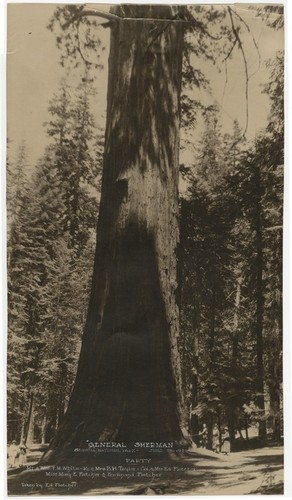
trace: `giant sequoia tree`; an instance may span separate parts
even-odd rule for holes
[[[61,21],[66,30],[70,25],[76,26],[75,47],[68,55],[74,56],[78,51],[85,60],[80,41],[79,23],[89,15],[106,17],[111,30],[107,111],[102,187],[92,288],[76,379],[67,411],[55,437],[43,461],[63,460],[77,446],[85,444],[86,440],[103,441],[179,441],[183,440],[184,406],[178,345],[178,317],[176,263],[179,238],[178,221],[178,181],[180,105],[184,42],[183,36],[186,27],[194,33],[195,46],[187,47],[199,56],[208,52],[206,39],[210,41],[208,58],[214,59],[212,43],[216,45],[216,36],[209,34],[205,24],[185,7],[173,6],[130,5],[113,7],[110,14],[76,6],[58,10],[55,19]],[[228,14],[231,27],[222,27],[226,42],[225,49],[228,57],[237,46],[244,55],[234,11],[230,8],[221,13],[211,8],[205,21],[212,23]],[[190,58],[186,57],[185,75],[198,85],[200,77],[190,65]],[[90,42],[86,34],[83,48],[97,47],[99,42]],[[195,14],[201,11],[197,5]],[[64,44],[69,47],[68,37]]]
[[[181,79],[183,31],[182,22],[169,22],[179,16],[179,7],[161,6],[115,7],[120,19],[112,25],[110,55],[104,167],[92,290],[76,380],[66,415],[47,455],[47,460],[55,459],[73,446],[84,444],[86,439],[133,442],[137,440],[177,441],[182,438],[181,427],[180,368],[177,348],[178,326],[178,307],[176,303],[176,250],[178,242],[178,165],[179,143],[179,104]]]

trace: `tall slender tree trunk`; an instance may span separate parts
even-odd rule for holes
[[[239,312],[241,293],[241,289],[242,279],[240,276],[237,280],[236,291],[235,303],[234,316],[233,326],[232,345],[232,368],[236,369],[236,368],[238,361],[238,338],[239,330],[238,332],[239,324]]]
[[[42,420],[41,429],[41,444],[44,445],[46,441],[46,437],[47,423],[47,418],[46,413],[45,413]]]
[[[212,365],[214,364],[215,358],[214,348],[215,346],[215,336],[216,314],[216,302],[215,277],[213,283],[213,288],[211,297],[210,318],[210,327],[209,342],[210,354]],[[215,275],[215,270],[214,273]]]
[[[57,420],[59,423],[62,419],[64,414],[65,408],[65,394],[66,382],[67,368],[66,364],[62,361],[60,369],[59,390],[58,402],[57,413]]]
[[[237,369],[238,361],[238,351],[239,319],[239,312],[241,293],[241,289],[242,279],[239,275],[238,279],[237,277],[236,292],[234,310],[233,330],[232,341],[232,347],[231,368],[234,375]],[[229,421],[229,430],[231,446],[234,444],[235,440],[236,421],[235,416],[235,409],[234,404],[231,404],[230,410]]]
[[[104,167],[92,290],[76,380],[66,414],[49,451],[42,461],[60,460],[77,445],[84,445],[87,439],[97,441],[176,441],[182,439],[181,425],[183,404],[178,347],[178,307],[176,301],[177,282],[176,273],[176,252],[179,238],[178,217],[179,98],[180,94],[183,32],[181,22],[170,22],[179,12],[180,7],[140,5],[115,7],[115,12],[126,18],[116,23],[112,29],[111,40]]]
[[[194,410],[197,406],[198,400],[199,381],[198,376],[199,362],[199,339],[200,317],[200,309],[197,296],[191,292],[188,283],[188,274],[189,270],[186,261],[188,258],[188,247],[187,234],[183,226],[182,221],[187,221],[188,216],[184,200],[181,200],[180,209],[180,239],[178,259],[178,275],[179,305],[182,322],[181,327],[184,332],[180,342],[181,361],[184,367],[182,380],[185,393],[185,406],[188,410],[188,430],[191,435],[198,437],[199,433],[199,419]],[[190,303],[193,310],[188,320]],[[197,276],[196,281],[200,282]]]
[[[25,442],[26,426],[26,420],[24,416],[23,415],[21,422],[20,438],[20,442],[23,443]],[[15,437],[14,435],[13,438]]]
[[[282,374],[281,357],[280,353],[281,351],[281,334],[280,329],[279,320],[276,316],[275,321],[275,326],[273,334],[274,338],[273,340],[271,352],[269,354],[269,390],[270,408],[272,416],[273,435],[273,439],[279,441],[281,438],[281,411],[280,406]]]
[[[260,416],[264,418],[265,412],[264,383],[264,359],[263,336],[263,324],[264,302],[263,275],[263,247],[262,224],[262,213],[261,180],[260,165],[255,165],[255,188],[256,192],[255,221],[256,243],[256,344],[257,366],[257,390],[258,394],[257,399],[257,404],[260,411]],[[259,438],[266,439],[266,420],[259,420]]]
[[[33,391],[30,395],[29,401],[29,405],[25,431],[24,442],[28,447],[34,442],[34,396]]]

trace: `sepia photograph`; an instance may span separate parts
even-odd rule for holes
[[[284,149],[284,5],[279,3],[101,4],[59,3],[8,3],[7,8],[7,136],[6,153],[7,275],[7,491],[10,496],[189,495],[284,495],[284,431],[283,356],[283,236]]]

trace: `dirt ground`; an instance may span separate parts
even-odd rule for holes
[[[137,476],[137,472],[130,478],[125,478],[123,474],[113,472],[101,473],[98,477],[90,474],[91,467],[87,471],[77,472],[83,476],[75,480],[70,471],[56,472],[51,468],[45,467],[28,470],[13,469],[8,472],[8,491],[10,495],[27,495],[31,496],[42,495],[133,495],[140,494],[153,495],[157,494],[176,495],[235,495],[258,494],[283,494],[283,446],[277,446],[233,453],[228,456],[218,455],[206,450],[196,450],[183,457],[173,457],[167,461],[158,460],[142,466],[139,464],[136,471],[145,471],[143,475]],[[161,471],[156,475],[153,471]],[[128,470],[133,470],[132,464]]]

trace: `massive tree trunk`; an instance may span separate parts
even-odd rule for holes
[[[76,380],[66,414],[48,453],[43,460],[48,462],[61,459],[78,445],[86,445],[86,440],[123,442],[160,441],[174,442],[182,439],[181,426],[182,400],[180,366],[177,346],[178,336],[178,307],[176,301],[177,282],[176,275],[176,251],[179,237],[178,226],[179,97],[181,84],[182,44],[182,22],[171,22],[178,14],[179,7],[161,6],[132,6],[115,7],[115,13],[126,18],[119,21],[112,27],[110,57],[106,132],[103,179],[92,290]]]

